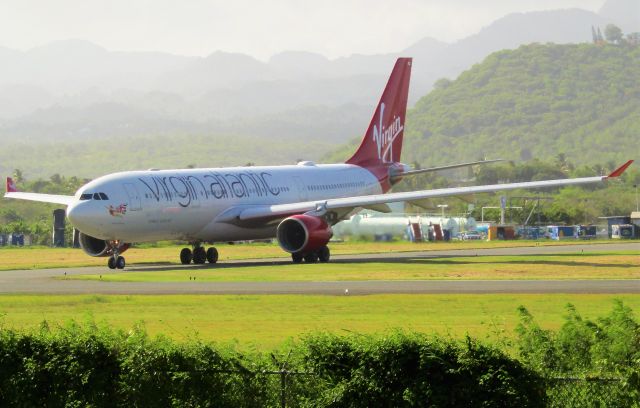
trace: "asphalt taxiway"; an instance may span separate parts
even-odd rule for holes
[[[159,265],[130,266],[122,271],[112,271],[104,267],[89,267],[4,271],[0,271],[0,293],[45,294],[267,294],[363,295],[372,294],[435,294],[458,293],[467,294],[498,293],[531,293],[640,294],[640,279],[612,280],[394,280],[298,282],[202,282],[195,281],[175,282],[113,282],[94,280],[61,279],[63,276],[169,270],[184,269],[186,275],[189,270],[271,265],[276,267],[290,263],[287,258],[229,261],[215,265]],[[373,254],[343,255],[333,256],[331,262],[344,263],[391,262],[403,263],[418,258],[439,258],[457,256],[524,255],[536,255],[627,250],[640,252],[640,242],[627,243],[595,244],[559,246],[544,246],[413,252]]]

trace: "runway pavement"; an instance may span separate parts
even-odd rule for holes
[[[175,282],[110,282],[95,280],[81,280],[59,279],[64,276],[86,274],[119,273],[184,269],[186,274],[190,270],[271,265],[275,267],[291,262],[283,258],[231,261],[215,265],[159,265],[131,266],[123,271],[111,271],[104,267],[4,271],[0,271],[0,293],[45,294],[309,294],[336,295],[353,295],[386,294],[503,293],[587,293],[609,294],[640,293],[640,280],[472,280],[348,281],[300,282],[199,282],[195,281]],[[437,258],[457,256],[524,255],[624,250],[637,250],[640,257],[640,242],[607,244],[559,246],[535,246],[529,247],[456,250],[334,256],[332,262],[350,263],[383,262],[395,262],[400,263],[417,258]]]

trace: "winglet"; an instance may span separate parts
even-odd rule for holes
[[[14,192],[18,192],[18,190],[15,183],[11,177],[7,177],[6,182],[6,192],[9,193]]]
[[[630,160],[615,170],[606,177],[609,178],[613,178],[618,177],[623,174],[626,169],[634,162],[634,160]]]

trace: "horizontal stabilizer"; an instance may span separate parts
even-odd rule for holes
[[[506,161],[503,159],[495,159],[491,160],[486,160],[471,162],[450,165],[434,167],[429,168],[412,170],[400,173],[395,176],[402,176],[415,175],[429,172],[433,172],[472,166],[477,165],[493,163],[497,162]]]

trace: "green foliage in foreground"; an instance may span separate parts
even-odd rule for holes
[[[311,368],[324,383],[325,390],[317,402],[322,406],[374,407],[429,406],[435,407],[508,406],[530,407],[544,406],[544,389],[540,377],[499,350],[479,344],[469,338],[463,345],[436,339],[429,339],[416,334],[410,335],[395,334],[391,336],[375,339],[368,337],[340,337],[333,335],[319,335],[306,340],[304,358],[307,367]]]
[[[211,345],[198,342],[176,344],[164,339],[149,339],[141,329],[125,333],[87,326],[72,325],[54,333],[44,329],[32,335],[3,330],[0,334],[0,406],[204,406],[231,407],[276,406],[279,402],[279,377],[269,376],[263,371],[278,369],[276,358],[268,359],[261,355],[247,356],[231,350],[220,350]],[[528,407],[543,406],[544,389],[538,375],[499,350],[468,340],[464,345],[441,339],[430,339],[423,336],[395,333],[383,338],[324,335],[311,336],[298,345],[289,357],[292,370],[309,374],[295,376],[289,382],[296,395],[287,397],[289,406],[425,406],[502,406],[506,405]]]
[[[635,318],[631,309],[623,305],[622,301],[615,301],[613,310],[606,316],[594,321],[583,318],[572,304],[568,304],[564,325],[556,332],[542,329],[531,315],[522,305],[519,309],[521,321],[516,330],[518,334],[517,346],[522,360],[529,366],[546,375],[626,375],[637,382],[640,371],[640,324]]]
[[[613,399],[606,395],[591,400],[609,406],[632,406],[637,402],[640,390],[638,358],[640,354],[639,325],[630,309],[617,302],[610,314],[596,322],[584,321],[571,306],[563,327],[556,334],[539,328],[530,314],[521,308],[522,319],[516,344],[520,358],[516,359],[495,347],[481,344],[469,338],[462,342],[414,333],[393,332],[378,336],[314,334],[293,345],[289,354],[247,354],[195,340],[178,344],[161,337],[152,340],[140,326],[127,332],[70,323],[64,329],[51,331],[45,322],[39,331],[31,333],[0,329],[0,406],[186,406],[251,407],[280,405],[281,370],[285,370],[285,399],[288,406],[365,407],[432,406],[437,407],[492,406],[546,407],[548,396],[558,395],[558,384],[551,377],[593,374],[622,379]],[[571,401],[562,400],[560,407]]]

